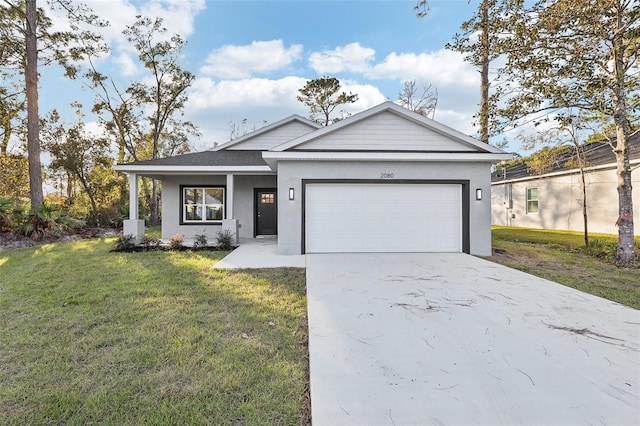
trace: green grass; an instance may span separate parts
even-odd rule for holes
[[[494,254],[489,260],[547,279],[635,308],[640,310],[640,269],[632,267],[625,268],[616,266],[612,261],[612,257],[615,252],[616,235],[589,235],[593,244],[589,250],[585,250],[582,233],[506,227],[494,227],[492,231]]]
[[[114,239],[55,244],[32,248],[0,252],[0,424],[156,424],[287,425],[306,424],[308,417],[308,380],[306,306],[304,270],[290,268],[236,271],[216,270],[211,268],[225,253],[195,252],[109,253]]]

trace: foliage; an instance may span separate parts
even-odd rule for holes
[[[638,67],[640,31],[640,2],[636,0],[553,0],[539,0],[529,6],[520,1],[515,1],[508,17],[511,34],[503,40],[507,46],[506,63],[501,72],[505,84],[500,89],[509,95],[505,105],[497,113],[509,122],[529,120],[533,113],[552,112],[561,120],[568,121],[573,118],[575,110],[587,115],[597,115],[615,125],[616,142],[612,147],[617,164],[619,203],[618,261],[632,263],[634,255],[634,232],[632,191],[628,141],[631,132],[630,123],[640,95],[640,71]]]
[[[83,122],[80,121],[68,129],[62,124],[49,128],[43,146],[53,156],[49,167],[53,170],[61,170],[80,184],[89,201],[90,211],[87,217],[90,224],[97,225],[99,207],[97,201],[98,194],[104,190],[91,177],[93,170],[100,166],[111,165],[108,155],[109,145],[109,140],[105,138],[92,136],[87,133]]]
[[[29,191],[28,162],[27,157],[16,155],[10,156],[0,156],[0,196],[9,196],[13,197],[17,200],[29,200]]]
[[[16,231],[37,241],[48,235],[60,235],[67,231],[79,228],[85,225],[83,221],[73,218],[60,206],[43,202],[42,204],[31,208],[28,212],[22,214],[17,220]]]
[[[123,235],[118,236],[114,242],[113,251],[130,251],[136,247],[134,235],[130,234]]]
[[[589,244],[582,248],[585,253],[612,263],[614,263],[616,259],[616,243],[617,242],[601,238],[593,238],[589,240]]]
[[[177,34],[166,38],[167,29],[163,25],[163,20],[159,18],[154,19],[138,16],[136,22],[123,30],[123,34],[138,54],[138,58],[148,72],[148,76],[140,82],[134,82],[125,89],[119,88],[116,83],[96,68],[91,58],[88,62],[90,67],[85,76],[97,96],[92,110],[100,116],[103,123],[119,147],[118,162],[122,163],[130,159],[135,160],[155,159],[189,152],[188,136],[199,136],[199,131],[193,123],[181,119],[184,107],[188,98],[187,90],[193,83],[195,76],[181,67],[179,63],[181,52],[186,44],[185,40]],[[155,225],[159,223],[158,185],[156,181],[144,178],[142,188],[146,202],[150,211],[150,224]]]
[[[140,242],[140,246],[144,249],[155,249],[160,247],[161,245],[161,241],[160,239],[145,235],[141,240]]]
[[[184,236],[181,234],[177,234],[175,235],[169,239],[168,246],[169,250],[181,250],[185,247],[184,244]]]
[[[0,232],[11,231],[15,206],[15,202],[14,198],[0,195]]]
[[[567,148],[567,146],[561,146],[557,147],[544,147],[524,160],[528,171],[533,174],[540,175],[545,174],[553,170],[558,165],[561,155]]]
[[[234,240],[234,236],[233,232],[228,229],[220,230],[216,235],[216,245],[219,250],[228,251],[234,248],[233,242]]]
[[[73,77],[76,68],[72,65],[89,51],[98,51],[102,41],[99,35],[90,31],[81,31],[77,25],[81,22],[98,26],[105,25],[84,6],[75,6],[68,0],[55,0],[50,2],[53,8],[63,12],[70,24],[71,31],[55,31],[52,18],[45,15],[42,9],[37,8],[36,0],[4,0],[0,10],[0,62],[3,66],[0,75],[4,84],[0,90],[3,136],[2,151],[6,152],[6,145],[17,122],[21,123],[18,116],[26,108],[26,134],[29,169],[30,200],[33,207],[43,203],[42,176],[40,154],[38,96],[38,64],[57,63],[63,67],[68,77]]]
[[[404,81],[402,90],[398,96],[398,104],[425,117],[433,118],[434,117],[438,100],[438,92],[436,88],[433,88],[431,84],[424,84],[419,90],[416,84],[416,80],[412,80],[408,81]]]
[[[307,410],[309,381],[306,342],[307,337],[304,270],[289,268],[243,271],[217,270],[210,268],[225,254],[220,252],[185,252],[109,253],[113,239],[95,239],[0,252],[0,342],[11,342],[0,346],[1,371],[0,376],[0,425],[48,424],[187,425],[299,425]]]
[[[330,116],[338,106],[354,103],[358,100],[358,95],[344,92],[339,93],[341,86],[339,80],[332,77],[325,76],[320,78],[312,80],[308,80],[303,88],[299,89],[298,101],[309,107],[311,119],[320,124],[326,126],[340,120],[342,118],[335,118],[331,119]]]
[[[197,234],[194,239],[193,246],[194,249],[198,249],[205,248],[208,246],[208,240],[206,235],[204,234]]]

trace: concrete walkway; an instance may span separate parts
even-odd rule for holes
[[[240,246],[216,264],[213,268],[222,269],[268,268],[285,267],[305,267],[305,255],[296,255],[286,256],[277,254],[277,237],[259,237],[240,241]]]
[[[640,425],[640,312],[600,298],[465,254],[327,254],[307,256],[307,280],[312,416],[314,426],[362,425]]]

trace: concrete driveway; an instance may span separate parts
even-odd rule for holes
[[[633,425],[640,425],[640,312],[600,298],[465,254],[320,254],[306,256],[309,318],[312,417],[314,426],[356,425]]]

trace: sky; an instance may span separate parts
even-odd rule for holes
[[[342,90],[359,95],[359,101],[344,108],[353,114],[388,100],[396,100],[405,80],[416,80],[418,85],[431,84],[439,93],[434,119],[474,137],[477,132],[473,125],[479,99],[479,73],[458,54],[444,48],[460,28],[461,23],[471,17],[478,4],[478,0],[431,0],[428,17],[417,18],[413,9],[415,0],[290,0],[286,1],[212,0],[85,0],[99,17],[109,21],[111,25],[100,31],[111,48],[110,54],[99,61],[98,68],[124,87],[132,81],[140,81],[146,75],[137,61],[135,52],[121,33],[124,27],[133,23],[138,15],[163,18],[169,33],[177,33],[187,41],[181,60],[182,67],[195,74],[196,79],[190,90],[184,118],[193,122],[200,129],[201,137],[191,141],[193,151],[200,151],[229,140],[233,123],[245,132],[296,114],[307,117],[309,109],[295,99],[306,81],[323,76],[336,77],[342,84]],[[89,112],[94,97],[80,82],[64,78],[60,70],[48,68],[41,71],[40,108],[42,113],[54,108],[64,112],[73,100],[85,105],[86,122],[97,121]]]

